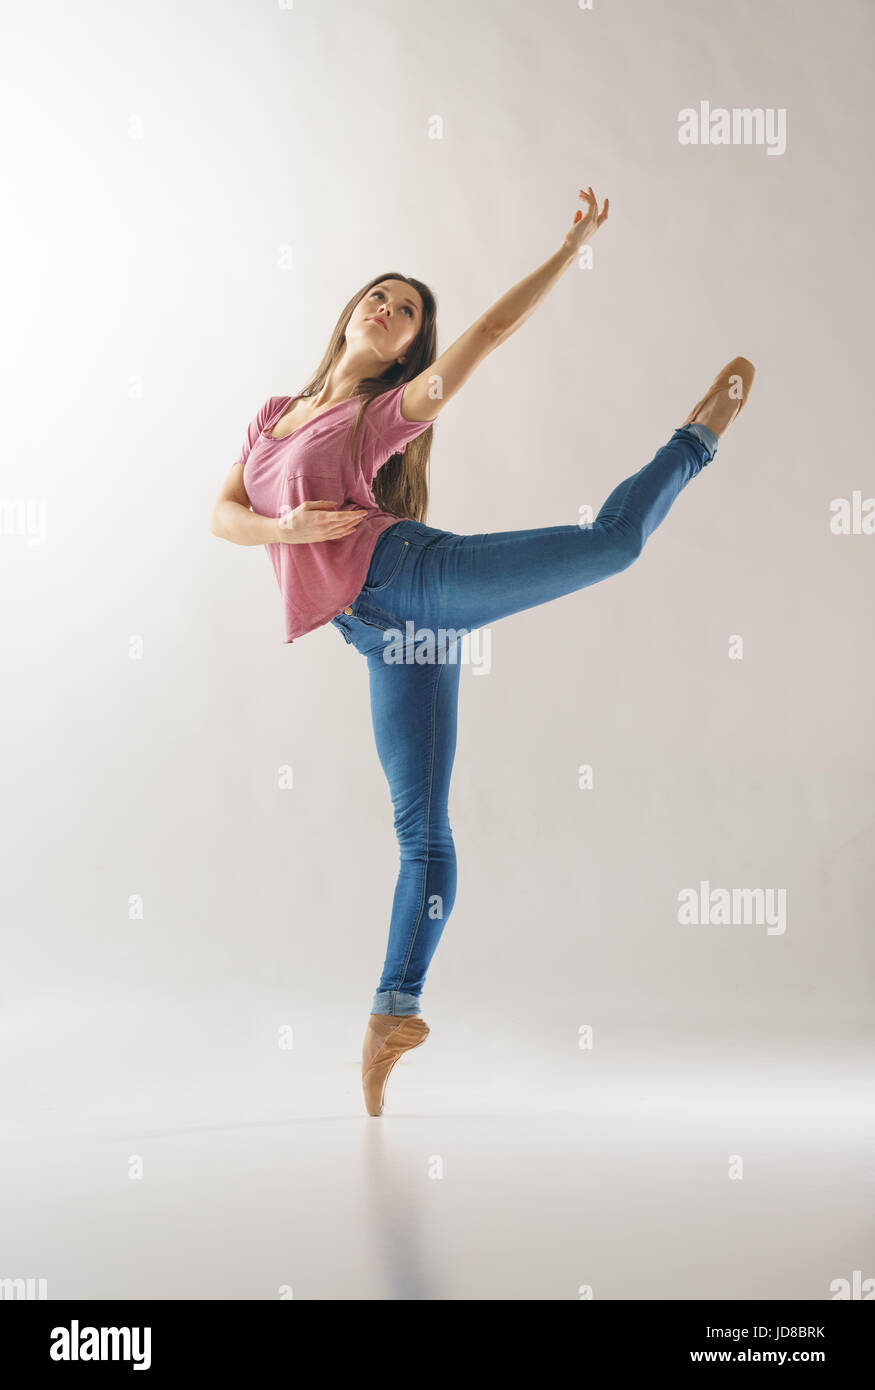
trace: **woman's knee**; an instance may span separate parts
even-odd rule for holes
[[[608,531],[613,572],[618,573],[629,567],[641,554],[644,547],[645,539],[643,528],[634,524],[619,526],[610,523]]]
[[[452,832],[448,824],[428,826],[421,823],[395,828],[402,859],[455,866],[456,862],[456,852]]]

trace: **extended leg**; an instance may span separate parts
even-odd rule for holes
[[[682,489],[713,458],[713,449],[689,427],[680,427],[646,466],[613,488],[594,522],[587,526],[570,525],[466,536],[449,534],[415,552],[403,578],[403,615],[449,628],[472,630],[599,582],[631,565]]]

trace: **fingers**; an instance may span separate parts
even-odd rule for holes
[[[343,538],[351,533],[371,513],[366,509],[358,508],[332,510],[336,508],[342,508],[343,504],[330,499],[307,500],[300,504],[298,511],[313,512],[312,519],[301,518],[304,536],[315,542],[321,542]]]
[[[325,539],[333,539],[340,538],[354,531],[368,513],[364,511],[346,511],[333,517],[323,519],[322,530]]]
[[[369,514],[366,509],[357,508],[332,512],[332,516],[323,518],[326,524],[344,524],[351,519],[360,520]],[[310,509],[320,511],[342,507],[342,504],[330,499],[312,500],[308,499],[300,504],[300,509]]]
[[[588,204],[588,215],[594,212],[596,219],[596,225],[600,227],[609,215],[609,199],[605,198],[601,214],[598,210],[598,200],[593,191],[592,186],[588,186],[586,190],[579,188],[579,196]],[[572,226],[581,220],[582,214],[578,208]]]

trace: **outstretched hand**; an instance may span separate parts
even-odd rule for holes
[[[586,202],[586,211],[577,210],[571,227],[564,239],[564,246],[576,253],[591,238],[607,218],[609,209],[609,199],[605,198],[602,213],[598,213],[598,200],[589,186],[586,191],[579,189],[579,197]]]

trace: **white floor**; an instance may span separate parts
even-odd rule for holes
[[[346,1055],[287,1053],[262,1070],[218,1063],[212,1050],[200,1074],[143,1076],[99,1041],[60,1053],[29,1076],[14,1066],[8,1037],[0,1167],[0,1278],[44,1278],[49,1298],[418,1299],[579,1299],[588,1287],[596,1299],[829,1299],[832,1280],[875,1276],[872,1217],[875,1168],[871,1097],[871,1047],[865,1042],[781,1038],[743,1046],[734,1038],[623,1033],[623,1047],[535,1054],[527,1038],[484,1046],[473,1059],[455,1055],[453,1038],[433,1035],[395,1068],[383,1117],[367,1118],[360,1099],[358,1060],[344,1043]]]

